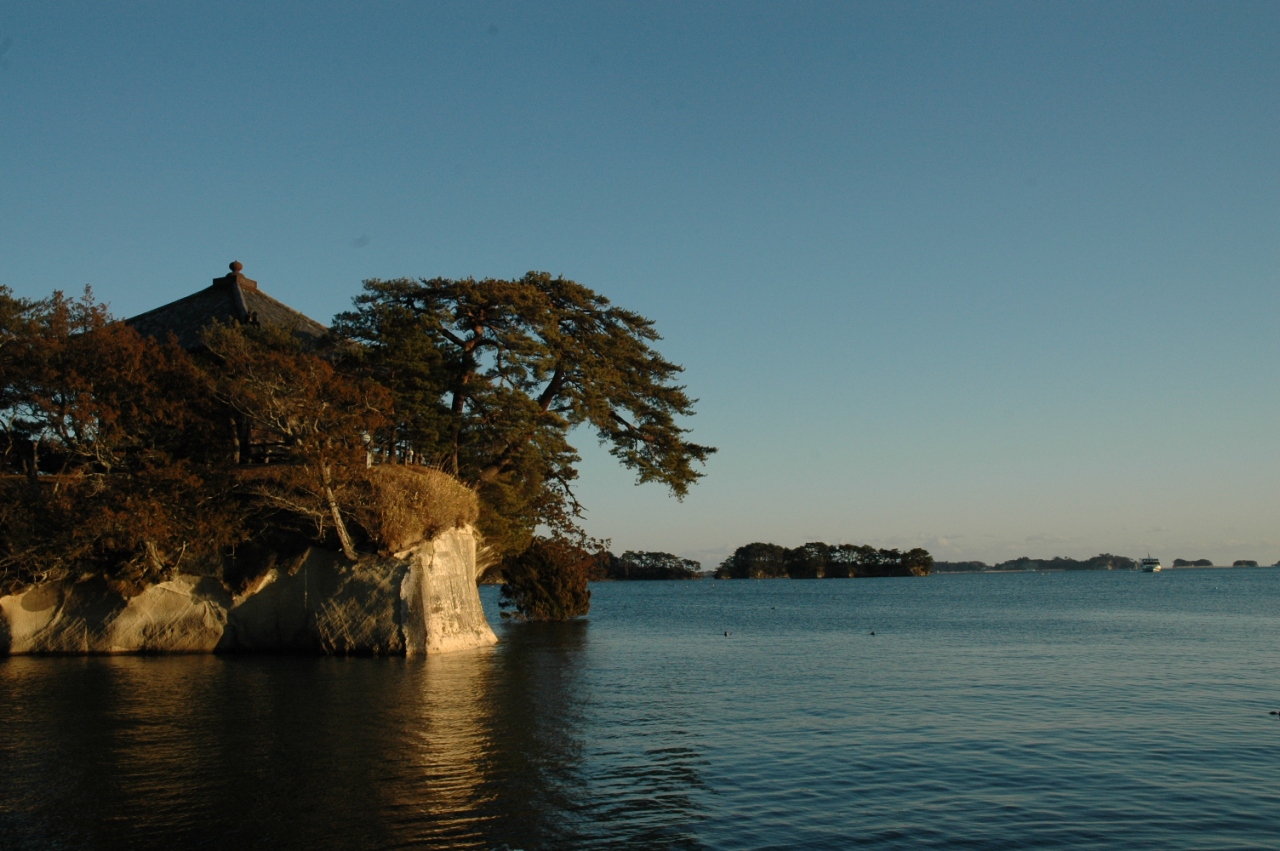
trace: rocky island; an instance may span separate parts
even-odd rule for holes
[[[10,446],[21,445],[25,473],[3,479],[8,594],[0,598],[0,654],[274,651],[350,654],[421,654],[485,645],[497,641],[481,609],[475,582],[487,550],[476,527],[480,508],[475,491],[444,472],[419,465],[375,464],[359,436],[380,424],[368,414],[378,401],[376,389],[341,375],[317,349],[328,329],[264,294],[236,265],[206,289],[120,324],[87,298],[9,307],[6,346]],[[227,420],[224,440],[216,441],[218,415]]]
[[[691,467],[715,449],[686,441],[673,416],[692,413],[691,401],[673,380],[681,369],[651,350],[652,323],[572,281],[532,271],[519,280],[372,280],[331,329],[267,295],[235,261],[211,286],[130,319],[116,320],[87,288],[81,298],[20,299],[0,288],[0,654],[272,651],[378,655],[432,653],[494,643],[476,588],[486,568],[502,565],[504,616],[555,620],[582,616],[589,606],[588,577],[606,542],[592,542],[576,523],[582,511],[571,490],[577,455],[565,437],[575,425],[589,424],[641,481],[662,481],[679,497],[702,475]]]

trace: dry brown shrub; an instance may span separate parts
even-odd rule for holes
[[[476,492],[450,475],[432,468],[414,465],[380,465],[368,469],[368,476],[374,494],[368,515],[361,520],[368,532],[390,552],[399,551],[451,529],[475,523],[480,512]]]
[[[475,523],[480,512],[476,492],[448,474],[437,469],[416,465],[382,465],[366,468],[362,466],[341,470],[342,476],[335,475],[335,495],[343,515],[364,532],[365,540],[387,553],[401,551],[450,529]],[[240,468],[236,473],[244,493],[260,499],[262,507],[292,514],[304,530],[309,523],[315,524],[314,532],[323,540],[331,526],[328,510],[314,492],[316,483],[309,480],[307,469],[297,465],[279,464]],[[267,521],[267,526],[280,526],[280,519]]]

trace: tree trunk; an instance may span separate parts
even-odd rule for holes
[[[233,417],[233,424],[236,435],[236,464],[251,464],[251,426],[247,417],[242,414],[238,414]]]
[[[451,412],[453,421],[452,434],[452,474],[456,477],[460,477],[460,441],[463,415],[465,411],[466,389],[477,367],[472,354],[484,337],[485,327],[478,324],[473,330],[472,337],[462,345],[465,368],[459,376],[451,399]]]
[[[502,474],[516,452],[532,439],[536,432],[531,431],[510,442],[498,455],[494,462],[483,468],[478,478],[483,481],[492,481]],[[548,411],[563,388],[567,375],[564,365],[557,365],[552,377],[536,402],[543,413]]]
[[[165,563],[161,557],[158,549],[153,541],[147,540],[145,543],[145,549],[152,568],[157,578],[164,578],[167,571]]]
[[[30,463],[27,469],[28,482],[33,489],[37,489],[39,485],[38,475],[39,441],[34,439],[31,442],[31,448]]]
[[[341,545],[343,553],[349,560],[354,561],[359,557],[342,516],[331,486],[331,476],[328,464],[322,464],[321,466],[325,496]]]

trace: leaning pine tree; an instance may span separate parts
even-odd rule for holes
[[[523,560],[540,525],[556,540],[585,542],[578,523],[582,509],[572,490],[579,455],[568,439],[573,428],[586,425],[624,466],[636,471],[639,482],[661,482],[680,499],[703,474],[694,467],[716,450],[690,441],[675,419],[693,414],[693,401],[675,381],[682,368],[664,359],[651,345],[660,338],[649,319],[612,305],[608,299],[572,281],[532,271],[518,280],[431,279],[367,280],[353,310],[335,319],[335,332],[357,343],[346,351],[395,395],[394,422],[380,431],[375,451],[388,459],[435,463],[477,488],[482,503],[481,529],[512,580],[522,565],[534,565],[545,579],[550,551],[542,549]],[[586,612],[585,572],[566,567],[572,583],[508,581],[507,592],[525,617],[558,619]]]

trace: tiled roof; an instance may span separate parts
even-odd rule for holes
[[[288,328],[297,336],[309,341],[317,340],[328,332],[325,326],[260,291],[256,282],[243,276],[241,263],[232,262],[230,274],[214,280],[211,286],[178,300],[128,319],[127,323],[143,334],[163,339],[173,332],[182,348],[194,350],[202,347],[201,331],[215,321],[225,323],[242,322]]]

